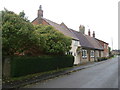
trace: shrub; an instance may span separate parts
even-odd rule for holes
[[[109,58],[115,57],[114,56],[114,55],[110,55]]]
[[[33,33],[34,27],[31,23],[22,18],[18,15],[11,11],[5,10],[6,11],[2,11],[2,20],[3,18],[2,23],[2,46],[3,56],[12,56],[16,53],[23,53],[23,51],[28,50],[30,48],[32,48],[32,46],[36,45],[36,39]]]
[[[47,56],[31,57],[26,57],[28,56],[20,57],[21,56],[12,58],[11,63],[11,77],[16,77],[30,74],[34,73],[43,72],[47,71],[54,70],[61,68],[69,67],[73,66],[74,61],[74,57],[72,56]]]
[[[99,61],[103,61],[108,59],[108,57],[98,57],[97,60]]]
[[[38,41],[38,45],[41,50],[42,48],[42,52],[46,54],[57,55],[65,55],[65,53],[69,51],[71,48],[72,39],[71,38],[66,36],[62,33],[57,30],[53,27],[49,25],[37,25],[36,27],[35,25],[35,29],[34,33],[36,36],[38,40],[36,41]]]

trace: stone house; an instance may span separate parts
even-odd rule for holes
[[[68,51],[66,54],[70,54],[74,56],[75,59],[74,64],[78,64],[83,63],[90,61],[96,61],[97,59],[97,57],[105,57],[109,56],[108,51],[108,43],[105,42],[96,38],[95,37],[95,32],[93,32],[93,36],[90,35],[90,30],[88,31],[88,35],[85,34],[85,27],[82,25],[80,25],[79,30],[80,31],[76,31],[67,27],[63,22],[60,24],[58,24],[54,22],[43,17],[43,11],[41,5],[40,6],[38,11],[38,15],[37,18],[36,18],[31,22],[34,24],[39,25],[37,24],[49,25],[53,26],[53,27],[65,35],[71,37],[72,39],[71,49],[69,53]]]

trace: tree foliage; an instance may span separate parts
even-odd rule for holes
[[[72,42],[71,38],[65,36],[57,30],[51,26],[47,26],[41,25],[35,26],[29,22],[25,17],[24,19],[25,14],[26,13],[22,12],[18,15],[11,11],[5,10],[3,11],[2,12],[2,20],[3,18],[2,27],[2,45],[3,55],[15,55],[17,53],[23,53],[33,55],[40,55],[41,53],[46,54],[64,54],[70,50],[71,42]]]
[[[28,17],[25,16],[25,14],[24,9],[23,11],[19,13],[19,16],[25,20],[29,22]]]
[[[60,32],[51,26],[39,25],[37,26],[35,26],[35,30],[36,28],[35,33],[35,34],[39,40],[38,39],[40,47],[42,48],[44,53],[51,54],[65,54],[65,52],[67,52],[71,49],[70,45],[71,47],[71,42],[72,42],[71,38],[68,37],[64,35]]]
[[[25,17],[25,15],[24,11],[23,11],[19,13],[19,16],[23,18]]]
[[[2,20],[3,18],[2,23],[2,38],[3,44],[2,42],[3,55],[14,55],[14,53],[21,52],[22,52],[27,49],[30,48],[31,45],[34,44],[34,37],[33,39],[34,35],[32,34],[34,29],[33,25],[24,19],[20,17],[21,16],[15,14],[15,13],[11,11],[5,10],[6,11],[2,11]]]

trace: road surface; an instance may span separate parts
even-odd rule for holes
[[[38,83],[26,86],[24,87],[29,88],[118,88],[118,59],[117,57],[112,59],[110,59],[102,62],[105,62],[98,65],[88,68],[75,72],[74,72],[69,75],[63,75],[59,77],[58,77],[48,80]]]

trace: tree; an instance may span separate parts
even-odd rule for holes
[[[70,37],[65,36],[57,30],[51,26],[46,26],[42,25],[34,26],[29,21],[24,18],[23,18],[25,14],[21,13],[21,15],[18,15],[11,11],[5,10],[3,11],[2,12],[2,20],[3,18],[2,27],[2,44],[3,56],[12,56],[16,54],[17,53],[23,53],[31,55],[40,55],[41,53],[44,54],[64,54],[70,50],[71,43],[72,41]]]
[[[3,18],[2,22],[3,20],[2,25],[2,38],[3,44],[2,42],[3,55],[13,55],[18,52],[21,53],[30,48],[31,48],[32,45],[35,44],[35,40],[34,40],[35,38],[33,33],[34,27],[31,23],[27,21],[23,18],[21,18],[18,14],[17,16],[14,12],[6,10],[5,10],[3,11],[2,12],[2,20]]]
[[[26,17],[25,16],[25,15],[24,11],[23,11],[19,13],[19,16],[22,18]]]
[[[47,25],[49,26],[41,25],[37,25],[39,26],[35,26],[35,30],[36,28],[35,33],[35,34],[38,39],[39,43],[38,41],[39,45],[39,47],[42,48],[42,51],[47,54],[65,54],[65,52],[67,52],[71,49],[70,45],[71,47],[72,39],[71,38],[64,35],[60,32],[51,26]]]
[[[19,16],[25,20],[29,22],[28,18],[25,16],[25,14],[24,9],[23,11],[19,13]]]

